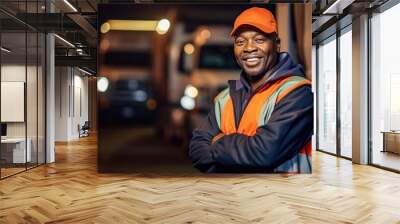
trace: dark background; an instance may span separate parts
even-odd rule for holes
[[[245,9],[255,6],[264,7],[275,13],[279,5],[274,4],[138,4],[104,4],[99,6],[98,27],[110,20],[159,20],[166,17],[172,25],[164,36],[152,31],[118,31],[112,30],[103,34],[99,31],[98,69],[99,79],[107,79],[109,86],[105,92],[98,92],[99,129],[98,142],[98,168],[100,172],[156,173],[161,174],[186,173],[199,173],[192,166],[188,156],[188,146],[193,128],[203,123],[217,93],[227,86],[227,79],[238,79],[240,71],[233,56],[233,43],[229,36],[235,18]],[[304,62],[304,46],[297,45],[306,31],[296,32],[296,26],[305,26],[304,21],[294,18],[301,18],[301,14],[296,14],[296,8],[302,8],[303,4],[294,6],[285,4],[281,7],[289,7],[288,16],[278,21],[280,32],[285,35],[282,48],[290,52],[300,63]],[[182,99],[188,86],[196,87],[198,93],[196,97]],[[189,55],[183,50],[186,44],[194,45],[194,53]],[[187,108],[187,101],[194,102],[194,108]]]

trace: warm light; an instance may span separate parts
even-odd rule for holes
[[[109,20],[105,23],[102,24],[100,28],[101,33],[106,33],[110,31],[110,30],[129,31],[155,31],[160,34],[166,34],[170,27],[170,23],[168,19],[163,19],[159,21],[155,20]]]
[[[153,110],[157,107],[157,104],[155,100],[153,99],[149,99],[146,104],[148,109]]]
[[[195,100],[192,98],[188,96],[183,96],[180,101],[181,106],[185,109],[188,110],[193,110],[195,107]]]
[[[107,33],[111,28],[110,23],[106,22],[107,23],[103,23],[100,29],[101,33]]]
[[[194,44],[189,43],[185,45],[184,48],[184,52],[189,55],[193,54],[195,49],[193,45]]]
[[[162,35],[163,34],[167,33],[168,29],[169,31],[170,25],[170,21],[167,19],[162,19],[157,23],[156,32]]]
[[[103,51],[107,51],[109,49],[110,45],[110,41],[108,39],[104,39],[100,41],[100,50]]]
[[[99,77],[97,81],[97,88],[99,92],[103,92],[107,91],[109,84],[109,80],[105,77]]]
[[[157,26],[158,22],[157,20],[108,20],[106,23],[102,24],[101,28],[104,26],[105,31],[108,25],[110,27],[109,28],[107,32],[110,30],[131,31],[155,31]],[[109,24],[107,25],[104,24]]]
[[[193,98],[197,97],[198,93],[198,89],[195,87],[191,85],[187,85],[189,86],[186,86],[184,93],[185,95],[190,97]]]
[[[171,116],[173,123],[174,124],[180,126],[181,126],[185,123],[184,118],[185,120],[185,115],[184,111],[180,109],[174,108],[172,111]]]
[[[206,39],[210,38],[211,34],[209,30],[207,29],[205,29],[201,31],[200,35],[205,39]]]
[[[199,46],[203,45],[207,40],[208,39],[211,37],[211,33],[209,29],[205,28],[203,28],[199,29],[196,33],[197,33],[194,40],[195,44]]]

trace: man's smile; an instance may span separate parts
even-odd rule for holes
[[[255,56],[247,56],[249,57],[244,57],[243,59],[245,66],[250,67],[254,67],[258,65],[261,61],[261,58],[263,57]]]

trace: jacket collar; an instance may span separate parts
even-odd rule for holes
[[[290,75],[304,76],[304,71],[301,65],[294,62],[290,55],[286,51],[278,54],[278,60],[277,64],[265,74],[268,78],[265,81],[256,91],[264,87],[269,83]],[[237,91],[242,90],[246,91],[251,93],[251,86],[249,82],[246,77],[246,75],[243,70],[240,75],[240,80],[231,80],[228,82],[231,89],[233,89]]]

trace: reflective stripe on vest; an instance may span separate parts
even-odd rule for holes
[[[304,85],[311,85],[310,81],[300,76],[290,76],[277,81],[272,84],[268,84],[253,95],[245,109],[244,113],[240,120],[238,128],[236,130],[234,109],[232,100],[229,94],[229,88],[222,91],[215,99],[215,113],[217,122],[221,132],[226,135],[236,133],[242,134],[248,136],[252,136],[256,134],[257,128],[267,123],[273,111],[276,104],[288,94],[295,89]],[[275,172],[294,173],[311,173],[311,142],[308,142],[300,151],[296,156],[280,165],[274,170]]]

